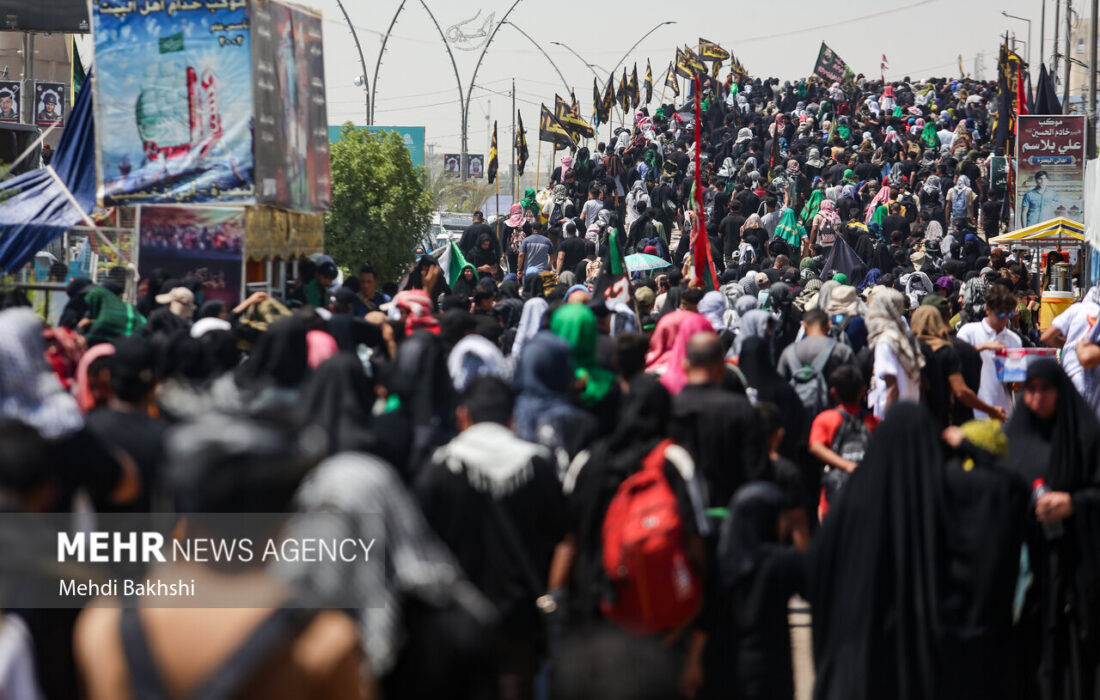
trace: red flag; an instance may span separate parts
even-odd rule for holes
[[[1029,113],[1024,85],[1024,81],[1022,73],[1022,69],[1019,63],[1017,63],[1017,83],[1016,87],[1017,117],[1021,115],[1028,115]],[[1016,128],[1018,132],[1018,121],[1016,121]]]
[[[693,261],[695,276],[704,290],[716,290],[718,277],[710,249],[708,236],[706,231],[701,172],[701,133],[702,129],[700,100],[701,90],[700,78],[697,74],[694,78],[694,100],[695,122],[694,126],[695,148],[694,158],[695,172],[695,210],[693,239]]]

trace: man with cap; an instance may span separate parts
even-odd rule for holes
[[[42,99],[44,107],[38,113],[36,121],[53,123],[61,121],[61,115],[58,109],[58,99],[56,94],[51,90],[45,92]]]
[[[157,303],[161,305],[166,305],[171,313],[187,321],[191,321],[193,317],[195,309],[194,293],[186,287],[182,286],[176,286],[166,293],[157,295],[155,298]]]

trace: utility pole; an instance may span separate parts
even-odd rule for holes
[[[1097,67],[1097,51],[1098,11],[1100,11],[1100,0],[1092,0],[1089,34],[1089,54],[1088,69],[1089,73],[1088,90],[1087,122],[1088,130],[1088,151],[1085,158],[1091,159],[1095,157],[1096,145],[1096,133]]]
[[[22,110],[25,115],[24,123],[33,125],[35,121],[34,64],[34,51],[35,35],[30,32],[23,32],[23,81],[20,96]]]
[[[1041,0],[1040,38],[1039,43],[1039,56],[1041,65],[1045,64],[1044,44],[1045,36],[1045,22],[1046,0]]]
[[[1054,32],[1053,43],[1054,50],[1053,53],[1052,76],[1056,81],[1058,69],[1060,53],[1058,49],[1058,42],[1060,26],[1060,0],[1055,0],[1055,7]]]
[[[1063,96],[1062,101],[1064,113],[1069,113],[1069,102],[1070,84],[1071,64],[1070,55],[1071,36],[1072,0],[1066,0],[1066,14],[1064,59],[1065,59],[1064,73]]]

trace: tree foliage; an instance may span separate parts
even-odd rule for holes
[[[360,265],[369,264],[375,267],[381,280],[396,280],[406,272],[414,259],[414,250],[429,228],[432,208],[432,195],[423,183],[420,169],[413,166],[401,136],[393,132],[373,132],[355,129],[348,123],[343,127],[342,138],[331,145],[332,201],[331,210],[325,217],[325,251],[342,267],[355,271]]]

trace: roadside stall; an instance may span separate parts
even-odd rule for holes
[[[1083,224],[1066,218],[1056,218],[1001,235],[990,240],[991,245],[1007,246],[1014,249],[1025,247],[1031,251],[1031,271],[1041,277],[1040,293],[1041,301],[1040,328],[1045,329],[1050,326],[1054,318],[1079,299],[1084,283],[1074,290],[1073,281],[1074,272],[1082,276],[1088,268],[1091,249],[1085,242]],[[1058,251],[1063,261],[1050,263],[1050,255]]]

